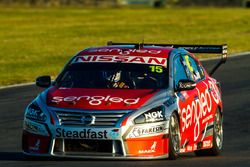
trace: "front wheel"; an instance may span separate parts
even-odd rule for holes
[[[220,152],[222,148],[223,140],[223,121],[222,116],[219,110],[217,110],[214,119],[213,136],[213,144],[212,148],[208,149],[200,150],[195,151],[195,154],[199,156],[214,156],[219,155]]]
[[[175,160],[177,158],[180,151],[180,131],[178,118],[176,114],[177,113],[173,113],[170,118],[169,125],[169,159],[171,160]]]

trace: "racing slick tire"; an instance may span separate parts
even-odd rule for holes
[[[170,118],[169,125],[169,158],[170,160],[174,160],[177,159],[178,155],[180,151],[180,131],[178,118],[176,113],[173,113]]]
[[[219,155],[220,152],[222,148],[223,140],[223,122],[222,115],[218,109],[216,110],[216,114],[214,118],[213,136],[213,144],[212,148],[208,149],[199,150],[195,151],[195,154],[198,156],[215,156]]]

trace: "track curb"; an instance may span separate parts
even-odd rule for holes
[[[4,89],[13,88],[27,86],[35,85],[35,82],[30,82],[28,83],[24,83],[11,85],[5,86],[0,86],[0,90]],[[244,52],[232,54],[228,57],[230,58],[233,58],[243,56],[250,55],[250,51],[246,52]],[[200,59],[200,61],[206,61],[220,59],[220,57],[215,57],[217,58],[208,58]]]

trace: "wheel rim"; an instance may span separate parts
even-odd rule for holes
[[[215,129],[214,131],[215,135],[214,133],[215,137],[215,142],[218,148],[220,149],[222,148],[223,138],[223,130],[222,119],[221,114],[217,111],[215,118]]]
[[[176,116],[172,115],[174,116],[171,116],[170,125],[170,135],[171,135],[170,137],[174,151],[177,153],[179,152],[180,148],[180,137],[179,124],[177,119]]]

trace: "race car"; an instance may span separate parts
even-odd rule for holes
[[[37,78],[36,85],[45,88],[25,109],[24,116],[22,143],[23,153],[28,156],[68,157],[75,158],[120,159],[161,159],[165,158],[176,159],[181,153],[194,152],[198,155],[218,155],[222,149],[223,137],[223,109],[221,95],[220,83],[211,76],[220,65],[226,62],[227,54],[227,45],[177,45],[173,44],[121,43],[108,42],[108,46],[87,48],[81,51],[71,58],[57,78],[52,82],[50,76],[41,76]],[[194,53],[222,54],[222,58],[212,70],[209,75],[200,62],[194,55]]]
[[[154,7],[162,7],[166,5],[167,1],[165,0],[121,0],[120,3],[126,5],[126,4],[129,5],[148,5]]]

